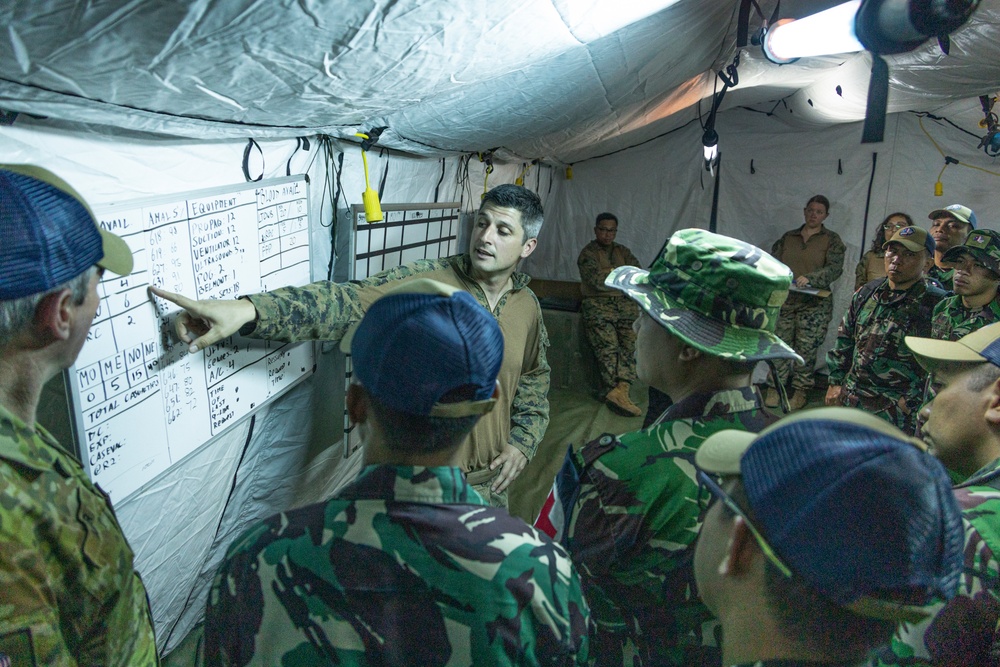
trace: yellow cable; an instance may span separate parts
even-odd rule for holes
[[[947,156],[923,125],[923,116],[918,117],[918,123],[923,131],[942,157],[946,157]],[[981,171],[996,176],[1000,176],[1000,172],[993,171],[980,167],[959,161],[957,164]],[[939,183],[941,176],[944,172],[944,167],[939,175],[938,179]],[[948,165],[946,162],[945,169]]]

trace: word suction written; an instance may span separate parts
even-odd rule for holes
[[[136,267],[127,278],[108,274],[98,287],[102,302],[87,341],[71,373],[79,445],[92,477],[115,501],[124,498],[307,374],[314,366],[312,346],[255,341],[234,336],[193,355],[173,335],[173,319],[179,310],[171,303],[147,295],[148,284],[201,299],[228,299],[285,285],[301,285],[310,281],[306,184],[302,179],[183,200],[122,207],[98,215],[101,226],[122,236],[133,251]]]

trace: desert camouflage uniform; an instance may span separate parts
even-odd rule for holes
[[[590,242],[581,252],[578,259],[578,266],[581,278],[582,314],[587,339],[595,354],[601,374],[602,396],[615,387],[620,380],[633,384],[636,380],[635,359],[635,333],[632,327],[639,312],[637,304],[620,291],[608,287],[603,283],[611,270],[620,266],[640,266],[639,261],[627,247],[613,242],[610,247],[601,246],[596,240]]]
[[[842,404],[863,409],[892,423],[908,434],[914,434],[917,415],[921,405],[927,374],[920,366],[904,342],[904,336],[929,337],[932,311],[945,293],[922,278],[905,291],[891,291],[887,279],[879,279],[856,292],[838,330],[838,338],[827,356],[830,386],[843,386]]]
[[[963,304],[961,295],[954,295],[939,302],[934,310],[931,331],[931,338],[954,341],[985,326],[1000,321],[1000,295],[984,306],[977,309],[968,309]]]
[[[383,465],[365,467],[354,482],[329,501],[275,515],[244,533],[232,546],[216,577],[209,597],[205,627],[206,665],[447,665],[584,665],[587,659],[589,614],[577,576],[563,548],[505,511],[490,507],[470,487],[457,467],[430,468]]]
[[[805,390],[813,387],[817,352],[826,337],[833,314],[833,297],[820,297],[801,293],[791,292],[782,307],[775,331],[776,335],[790,345],[804,359],[804,364],[796,367],[793,374],[791,362],[786,360],[775,360],[774,364],[780,383],[785,384],[792,373],[792,388]],[[811,237],[807,243],[825,241],[828,245],[824,264],[809,273],[801,274],[808,278],[810,287],[827,290],[842,274],[846,248],[838,234],[823,227],[820,232]],[[778,260],[788,264],[796,253],[801,253],[803,246],[800,227],[785,234],[772,246],[771,254]]]
[[[947,292],[953,292],[953,283],[954,269],[945,269],[939,268],[936,264],[932,264],[931,268],[926,273],[927,276],[935,281]]]
[[[512,276],[513,288],[502,296],[492,311],[499,323],[505,339],[504,358],[499,377],[500,393],[496,407],[481,419],[459,451],[460,466],[476,489],[494,505],[506,507],[506,492],[492,494],[487,487],[500,470],[491,471],[488,466],[508,442],[531,460],[543,436],[549,419],[547,398],[550,381],[550,368],[546,359],[546,349],[549,344],[537,298],[527,285],[531,278],[516,271]],[[313,340],[340,340],[351,324],[360,321],[367,307],[400,281],[415,277],[430,278],[467,291],[485,308],[489,308],[485,293],[470,275],[471,262],[467,254],[434,260],[422,260],[385,271],[361,281],[349,283],[318,282],[302,287],[287,287],[249,297],[260,315],[255,325],[249,325],[240,332],[258,338],[288,341]]]
[[[63,451],[53,437],[37,424],[33,432],[18,418],[0,405],[0,633],[0,665],[15,667],[20,665],[85,666],[142,666],[159,664],[146,591],[133,566],[133,554],[122,533],[107,497],[90,482],[80,465]]]
[[[894,637],[890,648],[881,649],[871,664],[881,667],[944,667],[986,667],[1000,665],[1000,532],[1000,458],[955,487],[955,494],[962,511],[965,540],[964,557],[964,575],[960,578],[958,593],[951,601],[934,606],[931,618],[916,624],[903,624]]]
[[[566,547],[579,571],[596,626],[590,649],[598,665],[720,665],[718,624],[696,594],[692,559],[703,508],[693,462],[698,446],[710,435],[723,429],[761,430],[776,419],[762,408],[757,390],[748,388],[692,395],[670,407],[653,427],[616,437],[607,434],[583,446],[579,451],[570,450],[536,526],[554,534]]]

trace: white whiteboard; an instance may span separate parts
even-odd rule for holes
[[[127,278],[108,273],[98,286],[101,303],[86,342],[67,379],[78,447],[89,476],[117,503],[314,370],[314,346],[310,343],[291,345],[234,336],[193,355],[173,335],[172,320],[179,308],[147,293],[150,284],[194,298],[233,298],[286,285],[301,285],[309,282],[308,184],[303,175],[108,206],[94,210],[100,226],[123,237],[133,252],[136,267]]]

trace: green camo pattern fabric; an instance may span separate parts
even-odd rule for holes
[[[932,265],[926,275],[942,287],[946,292],[953,292],[953,282],[954,270],[949,268],[940,268],[936,265]]]
[[[587,661],[589,613],[577,576],[563,547],[504,511],[490,507],[470,487],[458,467],[427,468],[383,465],[366,467],[353,483],[327,502],[281,513],[249,529],[232,546],[216,577],[209,597],[205,628],[206,665],[381,665],[430,667],[437,665],[583,665]]]
[[[863,288],[856,293],[838,329],[838,335],[833,348],[828,353],[829,385],[843,387],[844,404],[861,408],[894,424],[908,434],[914,434],[917,414],[921,405],[927,375],[904,342],[904,336],[929,337],[933,309],[945,294],[926,280],[919,280],[906,291],[893,291],[886,279],[880,279],[873,291]]]
[[[22,421],[0,405],[0,609],[0,657],[6,656],[6,665],[97,666],[152,666],[159,665],[146,590],[133,567],[133,556],[107,499],[90,481],[79,464],[63,452],[52,436],[38,425],[33,432]]]
[[[748,388],[693,395],[668,408],[661,421],[646,429],[617,436],[605,435],[568,454],[556,481],[556,495],[566,508],[563,541],[580,572],[595,622],[592,649],[597,664],[636,667],[650,665],[719,665],[718,624],[696,594],[692,556],[707,496],[700,497],[693,457],[704,439],[725,428],[758,432],[777,419],[762,408],[757,390]]]
[[[982,667],[1000,664],[1000,531],[1000,458],[955,488],[955,494],[962,511],[965,541],[964,556],[964,571],[956,597],[946,603],[939,603],[933,609],[933,617],[916,624],[903,624],[893,638],[891,646],[878,652],[871,664],[877,667]]]
[[[982,308],[974,309],[968,309],[963,305],[961,296],[954,295],[939,302],[934,308],[931,332],[931,338],[955,341],[970,333],[990,324],[1000,321],[1000,297],[995,298]]]
[[[801,358],[774,334],[779,312],[788,295],[791,273],[787,267],[759,248],[739,240],[698,229],[686,229],[674,233],[649,271],[631,267],[620,267],[609,274],[606,284],[626,292],[653,318],[690,345],[716,356],[742,360],[756,360],[772,358],[792,358],[801,362]]]

